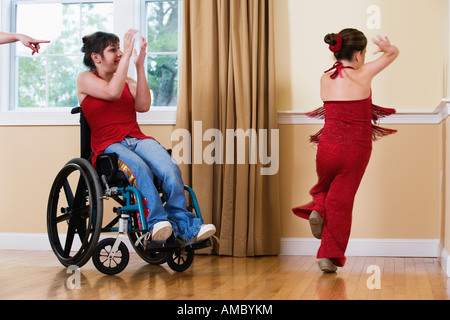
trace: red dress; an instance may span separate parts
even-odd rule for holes
[[[396,132],[396,130],[382,128],[371,123],[381,118],[395,113],[394,109],[383,108],[373,105],[371,97],[366,99],[350,101],[324,101],[324,106],[308,114],[311,118],[325,118],[324,128],[311,138],[311,142],[319,144],[316,157],[316,168],[318,176],[318,182],[310,191],[313,201],[305,205],[291,209],[298,216],[307,220],[313,210],[317,211],[324,220],[322,232],[321,245],[317,254],[317,258],[329,258],[336,266],[341,267],[345,264],[345,253],[350,235],[354,199],[370,158],[372,149],[372,141],[376,139]],[[335,72],[340,72],[339,67]]]

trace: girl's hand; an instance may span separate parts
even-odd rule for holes
[[[378,49],[373,53],[375,54],[383,52],[389,52],[392,47],[392,46],[388,37],[383,37],[379,35],[371,40],[375,43],[374,44],[378,46]]]
[[[379,58],[363,65],[362,70],[363,70],[362,74],[364,74],[368,83],[379,73],[391,64],[399,55],[399,49],[395,46],[391,44],[389,38],[378,35],[377,37],[372,39],[373,43],[379,48],[373,54],[383,53]]]
[[[138,56],[136,48],[134,51],[135,64],[137,68],[140,67],[144,66],[145,62],[146,55],[147,49],[147,43],[145,38],[143,36],[141,39],[141,46],[140,51]]]
[[[125,33],[124,38],[123,52],[125,56],[126,55],[131,56],[131,55],[133,51],[135,40],[135,38],[137,31],[136,29],[130,29]]]

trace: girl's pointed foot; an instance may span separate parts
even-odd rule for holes
[[[319,260],[318,265],[322,272],[327,273],[332,273],[336,272],[337,268],[330,259],[327,258],[323,258]]]
[[[323,219],[319,214],[317,211],[312,211],[311,215],[310,213],[309,221],[311,230],[314,237],[318,239],[321,239],[322,233],[323,223]]]

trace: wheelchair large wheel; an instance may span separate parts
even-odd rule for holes
[[[55,179],[50,192],[47,211],[47,229],[50,242],[52,248],[59,261],[65,266],[75,265],[81,267],[89,260],[98,241],[101,232],[103,213],[102,189],[96,171],[87,160],[79,158],[69,161],[61,170]]]

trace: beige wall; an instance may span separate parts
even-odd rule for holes
[[[316,1],[276,0],[277,97],[279,110],[309,110],[320,105],[318,81],[322,73],[333,61],[322,39],[325,34],[349,26],[360,28],[370,37],[376,33],[365,29],[368,4],[379,4],[382,9],[382,33],[390,35],[394,43],[398,44],[402,52],[394,66],[374,83],[374,97],[377,104],[396,107],[400,110],[434,110],[445,92],[444,51],[441,37],[449,31],[441,26],[449,12],[444,0],[398,0],[394,1],[368,0]],[[387,125],[399,130],[398,134],[375,143],[372,158],[356,198],[352,234],[353,238],[366,238],[441,239],[446,248],[450,248],[450,210],[444,199],[450,198],[450,179],[446,165],[450,148],[450,119],[441,124],[413,125]],[[79,155],[79,128],[75,126],[0,126],[0,196],[2,200],[0,232],[23,233],[46,233],[46,206],[51,184],[56,174],[67,161]],[[315,149],[307,142],[307,137],[319,129],[320,125],[280,125],[280,198],[282,237],[311,237],[308,224],[291,213],[291,208],[309,201],[309,191],[316,181],[315,166]],[[164,146],[170,146],[170,135],[174,126],[142,126],[145,133],[155,136]],[[440,175],[444,169],[444,195],[441,191]],[[411,34],[422,43],[420,49],[411,40]],[[347,7],[353,8],[345,13]]]
[[[399,130],[397,134],[383,139],[375,143],[371,160],[356,197],[353,216],[352,238],[400,239],[438,239],[440,230],[440,202],[441,196],[440,185],[441,159],[437,156],[440,152],[441,146],[439,137],[441,130],[440,125],[393,125],[389,126]],[[280,130],[280,186],[282,229],[282,237],[311,237],[308,223],[292,214],[290,208],[311,202],[309,191],[316,182],[315,163],[316,149],[309,144],[306,137],[318,130],[321,126],[303,125],[281,125]]]
[[[357,28],[365,33],[369,41],[367,61],[372,61],[375,48],[370,39],[379,34],[386,35],[401,49],[401,55],[395,63],[376,78],[373,83],[374,103],[388,107],[395,107],[399,112],[418,111],[433,111],[448,92],[449,29],[448,22],[449,9],[448,1],[406,0],[387,1],[375,0],[328,0],[316,1],[276,0],[275,6],[276,61],[277,79],[277,102],[279,111],[308,111],[322,105],[319,94],[319,81],[323,71],[335,63],[323,40],[324,35],[349,27]],[[355,201],[352,237],[359,238],[441,239],[446,248],[450,248],[450,236],[446,236],[450,227],[443,191],[450,178],[444,172],[446,160],[444,143],[449,134],[444,124],[408,125],[396,125],[399,130],[397,135],[383,139],[375,144],[372,158]],[[280,170],[281,187],[282,233],[284,237],[311,237],[308,224],[290,213],[290,208],[310,201],[309,190],[316,182],[315,165],[315,150],[307,141],[308,136],[318,130],[320,125],[281,125]],[[381,30],[368,30],[367,21],[371,15],[367,11],[370,5],[377,5],[381,10]],[[441,172],[447,180],[441,187]]]
[[[370,39],[379,34],[389,36],[393,44],[397,45],[401,51],[400,57],[391,67],[376,78],[373,83],[374,100],[377,104],[394,107],[400,110],[432,110],[438,105],[446,91],[445,77],[448,41],[448,0],[397,0],[393,1],[371,0],[330,0],[312,1],[290,0],[275,0],[276,61],[277,65],[277,99],[279,110],[309,110],[321,104],[319,96],[319,81],[323,71],[328,69],[333,63],[333,57],[323,40],[326,33],[337,32],[346,27],[356,28],[365,33],[370,42],[366,59],[371,62],[375,48]],[[370,5],[378,5],[381,10],[381,30],[369,30],[366,23],[370,15],[366,11]]]
[[[393,125],[389,126],[398,129],[399,133],[375,143],[372,158],[356,198],[354,214],[352,237],[364,238],[436,239],[440,237],[440,176],[442,165],[442,157],[437,156],[441,153],[443,125]],[[52,182],[57,173],[67,161],[79,156],[79,128],[75,126],[59,126],[37,127],[0,127],[0,137],[12,137],[0,140],[0,149],[5,156],[0,157],[0,194],[3,200],[0,212],[0,232],[23,233],[46,233],[46,210],[48,196]],[[291,213],[291,208],[310,201],[309,190],[316,183],[315,162],[316,149],[308,143],[307,137],[319,129],[320,125],[280,125],[280,199],[282,238],[296,238],[311,237],[308,224]],[[164,146],[171,147],[170,138],[173,126],[143,126],[144,133],[155,136]]]
[[[39,126],[29,127],[21,126],[19,127],[0,127],[0,148],[2,156],[0,158],[0,195],[1,199],[0,220],[0,232],[17,233],[46,233],[46,211],[49,192],[54,179],[61,168],[70,160],[79,156],[79,126]],[[170,146],[171,126],[142,126],[144,133],[153,136],[165,146]]]

